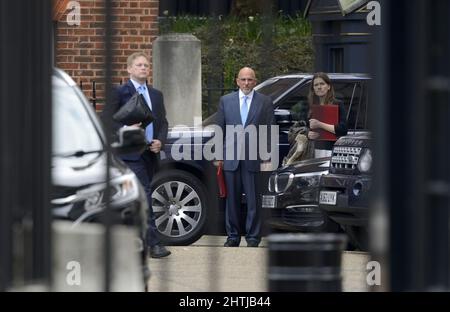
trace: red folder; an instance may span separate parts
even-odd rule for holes
[[[219,193],[219,197],[221,198],[225,198],[227,195],[227,193],[225,181],[224,177],[223,168],[222,166],[218,166],[217,169],[217,178]]]
[[[322,122],[333,125],[338,124],[339,120],[339,105],[311,105],[311,118],[316,119]],[[317,132],[321,136],[316,140],[335,141],[337,140],[336,135],[330,132],[326,131],[322,129],[312,129],[311,131]]]

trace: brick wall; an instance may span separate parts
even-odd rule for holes
[[[104,0],[79,0],[81,17],[81,22],[79,26],[69,26],[66,20],[68,11],[64,13],[57,22],[56,29],[55,55],[56,59],[56,66],[66,71],[79,85],[82,81],[84,93],[90,98],[92,97],[92,82],[96,80],[96,97],[104,98],[103,78],[104,70]],[[152,43],[158,34],[158,25],[157,21],[159,0],[112,0],[114,17],[113,26],[113,51],[112,78],[114,85],[129,78],[126,68],[126,62],[128,55],[136,51],[144,51],[151,56]],[[101,100],[97,105],[97,110],[101,110],[103,106]]]

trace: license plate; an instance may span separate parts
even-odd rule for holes
[[[319,203],[321,204],[332,205],[336,205],[337,193],[338,192],[326,191],[321,191],[320,194]]]
[[[265,208],[275,208],[275,196],[271,195],[263,195],[262,198],[262,207]]]

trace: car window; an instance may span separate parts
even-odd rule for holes
[[[81,98],[74,88],[76,88],[68,85],[58,78],[53,78],[53,155],[68,155],[80,151],[89,152],[101,150],[103,149],[102,141],[83,103]],[[95,155],[90,155],[89,158],[97,157]]]
[[[298,78],[288,78],[278,79],[274,78],[268,80],[257,86],[255,88],[258,92],[271,97],[273,101],[300,81],[300,79]]]
[[[349,130],[361,130],[366,129],[366,122],[367,116],[366,111],[367,101],[367,97],[363,82],[356,82],[334,82],[335,91],[335,95],[336,99],[343,101],[346,113],[347,126]]]
[[[366,87],[363,82],[356,81],[333,81],[333,85],[335,90],[335,97],[343,102],[345,107],[347,124],[349,129],[366,129],[367,117],[367,113],[366,109],[367,103],[367,92]],[[307,120],[309,106],[308,103],[308,97],[310,86],[310,82],[307,82],[292,92],[278,103],[277,108],[281,110],[289,110],[291,113],[293,121],[303,120]]]
[[[295,121],[302,120],[306,120],[307,118],[309,106],[308,101],[308,95],[310,86],[310,82],[302,85],[293,92],[287,97],[281,101],[278,106],[278,109],[285,109],[290,111],[292,115],[292,119]]]

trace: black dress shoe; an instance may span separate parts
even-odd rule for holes
[[[164,246],[160,245],[157,245],[149,247],[149,251],[150,257],[155,258],[160,258],[168,256],[172,253],[171,252],[167,250]]]
[[[247,241],[247,247],[257,247],[259,246],[259,242],[257,241],[249,240],[251,241]]]
[[[239,246],[239,242],[235,240],[231,239],[226,239],[228,240],[224,243],[224,247],[237,247]]]

